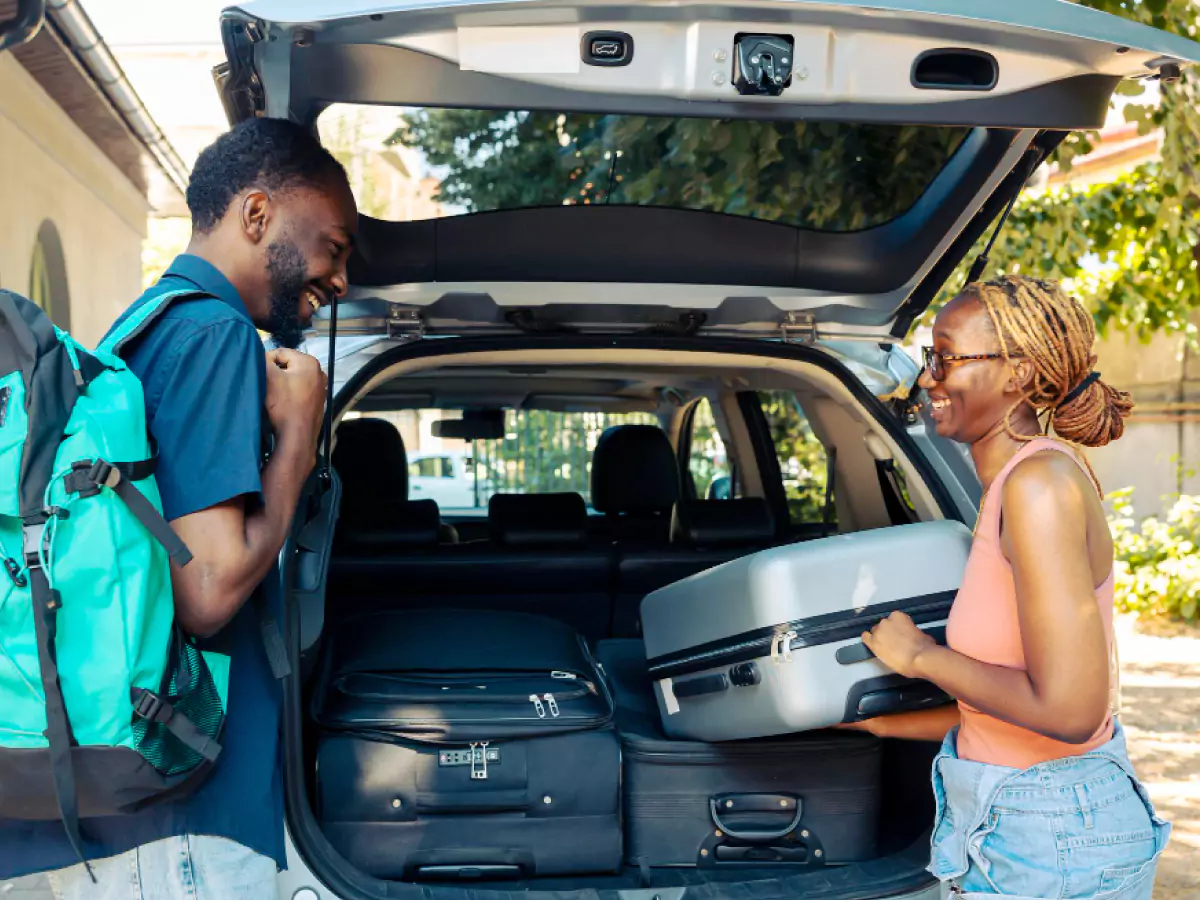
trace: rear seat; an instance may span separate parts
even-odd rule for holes
[[[391,423],[381,419],[362,418],[342,422],[337,429],[337,438],[331,460],[341,480],[343,491],[336,540],[339,549],[382,553],[390,550],[424,545],[432,532],[434,545],[439,541],[452,543],[458,538],[452,527],[441,522],[439,508],[434,500],[408,500],[409,478],[406,450],[400,433]]]
[[[680,495],[680,478],[675,453],[664,430],[654,425],[626,425],[609,428],[601,436],[593,453],[591,478],[592,502],[595,509],[604,514],[604,531],[606,536],[620,544],[669,543],[672,510]]]
[[[638,611],[644,595],[665,585],[771,544],[776,529],[765,500],[680,501],[676,457],[664,432],[654,426],[623,426],[604,433],[596,449],[592,474],[593,503],[605,515],[599,524],[603,537],[589,535],[587,507],[579,494],[495,495],[489,503],[488,540],[453,544],[439,543],[441,525],[434,501],[383,502],[378,498],[400,494],[393,480],[367,473],[379,473],[380,446],[391,440],[391,457],[404,449],[394,428],[378,420],[348,421],[350,442],[342,431],[335,459],[347,488],[330,575],[330,618],[341,618],[360,612],[430,608],[514,610],[544,615],[566,622],[593,642],[606,637],[631,637],[639,634]],[[370,447],[370,454],[355,455],[361,439]],[[471,618],[464,616],[464,633],[470,633]]]
[[[611,615],[611,566],[609,548],[588,540],[586,504],[578,494],[495,495],[489,505],[489,540],[439,546],[426,529],[423,544],[413,542],[398,553],[338,553],[332,561],[330,594],[340,617],[363,611],[430,608],[514,610],[547,616],[566,622],[593,642],[607,636]],[[464,635],[471,631],[470,615],[463,621]]]
[[[616,571],[612,637],[631,637],[640,634],[639,610],[642,599],[652,591],[703,570],[770,545],[775,535],[774,522],[767,501],[756,498],[705,501],[681,500],[680,491],[681,480],[676,455],[664,431],[654,426],[632,425],[608,429],[599,440],[593,458],[592,481],[593,506],[605,513],[604,528],[614,547]]]

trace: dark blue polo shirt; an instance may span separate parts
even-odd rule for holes
[[[129,366],[144,385],[148,426],[158,445],[159,459],[156,476],[167,520],[174,519],[243,495],[253,504],[261,502],[262,413],[265,401],[265,351],[236,288],[212,265],[196,256],[184,255],[121,318],[152,297],[170,290],[195,287],[213,297],[175,302],[125,354]],[[191,797],[130,816],[84,820],[82,829],[89,858],[104,858],[159,839],[188,833],[227,837],[284,865],[283,813],[279,742],[280,693],[264,653],[254,609],[247,604],[227,627],[231,659],[228,711],[221,758],[211,776]],[[0,821],[0,879],[77,863],[60,823]]]

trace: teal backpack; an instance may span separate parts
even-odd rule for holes
[[[87,352],[26,299],[0,291],[0,555],[4,571],[0,573],[0,818],[62,821],[78,857],[84,860],[79,819],[131,813],[154,802],[187,794],[203,780],[220,753],[228,685],[229,657],[200,647],[176,626],[169,562],[185,566],[192,556],[162,516],[154,475],[155,453],[146,425],[142,385],[121,359],[122,347],[149,327],[170,303],[195,291],[167,293],[141,306],[93,352]]]

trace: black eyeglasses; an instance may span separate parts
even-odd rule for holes
[[[950,363],[998,359],[1003,359],[1005,355],[998,353],[963,355],[945,354],[934,351],[932,347],[925,346],[923,350],[925,367],[935,381],[943,381],[946,376],[946,363]]]

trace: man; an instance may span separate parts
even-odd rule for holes
[[[344,170],[310,133],[287,121],[255,118],[225,134],[199,156],[186,194],[194,229],[188,250],[132,308],[163,292],[188,287],[207,296],[177,301],[125,355],[144,387],[148,426],[158,445],[157,481],[166,517],[194,555],[189,566],[171,567],[176,615],[183,629],[200,638],[219,633],[232,658],[223,754],[210,778],[190,797],[133,815],[83,821],[85,849],[98,883],[78,864],[59,822],[0,822],[0,879],[47,869],[57,896],[71,900],[173,900],[177,898],[274,898],[276,870],[285,866],[278,737],[280,697],[264,651],[256,610],[245,602],[277,562],[304,482],[314,466],[324,403],[325,379],[317,360],[294,350],[315,309],[343,295],[357,212]],[[262,466],[263,407],[275,436],[273,452]],[[265,352],[256,328],[272,333],[281,349]]]

